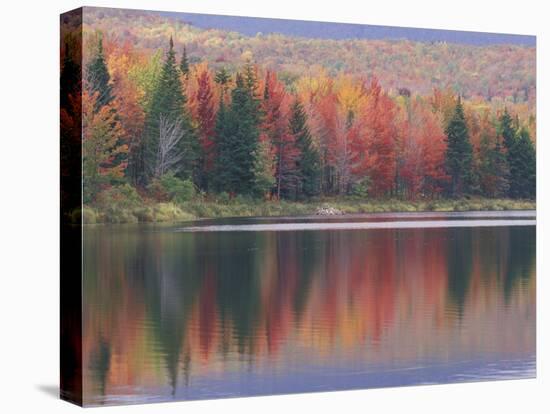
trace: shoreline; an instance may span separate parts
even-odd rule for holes
[[[529,200],[472,198],[470,199],[446,199],[426,201],[408,201],[392,199],[384,200],[329,199],[308,202],[280,201],[260,201],[236,199],[223,203],[215,201],[196,200],[178,204],[172,202],[160,203],[147,203],[133,207],[112,205],[106,208],[99,206],[84,206],[82,210],[82,224],[120,224],[143,223],[173,223],[203,219],[260,217],[288,217],[313,216],[326,219],[373,213],[438,213],[461,212],[536,211],[536,201]],[[80,221],[80,211],[73,213],[72,221],[76,224]],[[321,211],[330,211],[330,214],[317,214]]]

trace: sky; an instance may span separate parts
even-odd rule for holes
[[[277,33],[293,36],[328,39],[406,39],[414,41],[429,42],[444,41],[450,43],[457,43],[482,46],[497,44],[509,44],[529,46],[536,46],[536,36],[461,31],[412,28],[354,24],[261,18],[199,14],[172,12],[154,12],[161,15],[171,17],[204,29],[214,28],[239,32],[248,36],[254,36],[258,33],[266,34]]]

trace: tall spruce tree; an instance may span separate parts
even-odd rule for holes
[[[499,120],[499,133],[502,138],[503,144],[506,154],[506,160],[509,171],[509,180],[510,182],[508,196],[515,198],[519,198],[522,191],[518,186],[522,182],[520,163],[517,159],[519,155],[516,149],[518,132],[517,127],[518,121],[513,119],[506,107],[503,113]]]
[[[492,167],[495,180],[495,191],[494,196],[499,197],[505,197],[508,195],[510,187],[510,172],[508,162],[499,138],[497,135],[495,145],[490,153]]]
[[[506,151],[510,151],[513,146],[515,142],[516,134],[516,130],[514,126],[514,121],[505,107],[503,115],[500,118],[500,133],[503,139],[503,143]]]
[[[254,173],[256,164],[255,157],[258,152],[259,127],[258,104],[241,73],[237,73],[235,87],[231,93],[231,103],[227,110],[222,102],[217,115],[216,128],[216,150],[218,155],[216,165],[216,186],[219,191],[226,191],[231,193],[251,195],[255,195],[255,180]]]
[[[449,122],[446,129],[447,140],[446,163],[447,172],[451,179],[449,192],[452,197],[462,196],[469,193],[473,183],[473,151],[466,122],[463,107],[459,96],[453,116]]]
[[[96,101],[96,110],[107,104],[111,103],[114,97],[113,96],[112,86],[110,84],[110,77],[105,60],[103,49],[103,40],[101,34],[99,34],[96,54],[93,57],[87,66],[87,73],[86,77],[89,93],[98,93],[98,97]]]
[[[527,198],[532,199],[536,197],[536,156],[534,146],[531,140],[528,132],[526,128],[522,127],[517,134],[515,141],[509,152],[510,168],[510,195],[514,198]]]
[[[120,149],[126,146],[123,134],[120,128],[119,122],[120,120],[113,102],[115,98],[103,50],[103,39],[101,33],[97,34],[97,49],[95,54],[91,59],[86,68],[86,80],[85,85],[89,94],[89,98],[93,103],[92,110],[93,114],[89,114],[88,124],[84,135],[94,136],[97,145],[100,142],[112,142],[112,148],[108,151],[110,160],[108,164],[110,164],[109,169],[115,170],[120,169],[124,172],[126,163],[128,158],[128,152]],[[114,182],[119,179],[118,174],[105,174],[105,176],[110,175],[110,179]],[[95,186],[90,183],[89,190]],[[105,165],[102,165],[103,170],[107,169]],[[83,107],[83,116],[85,116]]]
[[[223,67],[217,71],[215,75],[215,82],[219,84],[221,88],[221,95],[225,94],[228,85],[231,79],[230,75],[225,67]]]
[[[494,143],[487,131],[482,134],[480,145],[480,163],[479,170],[481,190],[483,195],[491,197],[507,197],[509,189],[509,172],[507,160],[498,136],[494,137]]]
[[[258,91],[258,87],[257,74],[254,65],[249,61],[247,61],[244,67],[243,74],[243,82],[246,87],[249,91],[250,94],[253,99],[259,100]]]
[[[161,117],[172,123],[181,122],[182,137],[179,141],[177,150],[181,152],[182,157],[176,168],[175,174],[180,178],[191,178],[194,170],[198,149],[198,140],[192,126],[190,114],[186,106],[187,98],[183,90],[180,79],[180,72],[176,62],[176,58],[172,38],[170,38],[169,47],[157,86],[153,94],[147,114],[145,132],[145,157],[147,168],[145,182],[150,178],[154,171],[159,142],[160,124]]]
[[[231,158],[231,141],[230,136],[234,128],[233,125],[229,125],[228,109],[223,99],[221,99],[216,117],[215,134],[214,138],[215,142],[214,149],[215,153],[214,162],[214,173],[212,178],[213,186],[218,192],[230,192],[233,190],[228,187],[231,177],[235,173],[231,170],[232,165]]]
[[[186,46],[184,46],[180,63],[180,69],[183,75],[187,77],[188,77],[190,68],[189,65],[189,63],[187,55]]]
[[[297,148],[301,151],[298,161],[298,185],[296,191],[297,197],[310,197],[319,194],[321,173],[320,162],[320,157],[317,149],[313,147],[312,138],[307,123],[307,115],[300,101],[296,98],[291,107],[291,112],[289,122],[289,131],[294,136]]]

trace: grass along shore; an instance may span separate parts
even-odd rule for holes
[[[113,204],[107,207],[97,206],[84,206],[82,213],[82,224],[117,223],[161,222],[178,222],[206,218],[243,217],[258,216],[289,216],[312,215],[317,214],[320,209],[333,209],[342,214],[352,214],[386,212],[409,212],[432,211],[442,212],[463,211],[494,211],[517,210],[533,210],[537,207],[535,201],[529,200],[495,199],[480,198],[448,199],[425,201],[408,201],[392,199],[380,200],[366,200],[329,198],[306,202],[282,201],[262,201],[238,197],[230,200],[195,200],[182,203],[166,202],[144,202],[139,205]],[[78,222],[79,214],[74,213],[74,221]]]

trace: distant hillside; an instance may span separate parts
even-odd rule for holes
[[[346,40],[312,39],[275,34],[250,36],[221,30],[206,30],[197,28],[171,17],[165,17],[141,11],[89,8],[86,13],[84,31],[99,30],[121,42],[130,42],[135,47],[152,51],[166,46],[169,36],[173,35],[177,51],[181,50],[185,44],[191,61],[207,60],[211,66],[225,66],[231,69],[240,66],[246,58],[251,58],[264,66],[278,71],[285,82],[290,85],[297,76],[324,68],[332,75],[340,71],[364,75],[375,75],[386,89],[406,88],[414,93],[427,94],[434,88],[450,88],[468,98],[480,97],[486,100],[505,99],[517,103],[526,102],[532,111],[535,105],[536,69],[536,51],[534,47],[513,45],[478,46],[442,43],[426,43],[403,40]]]

